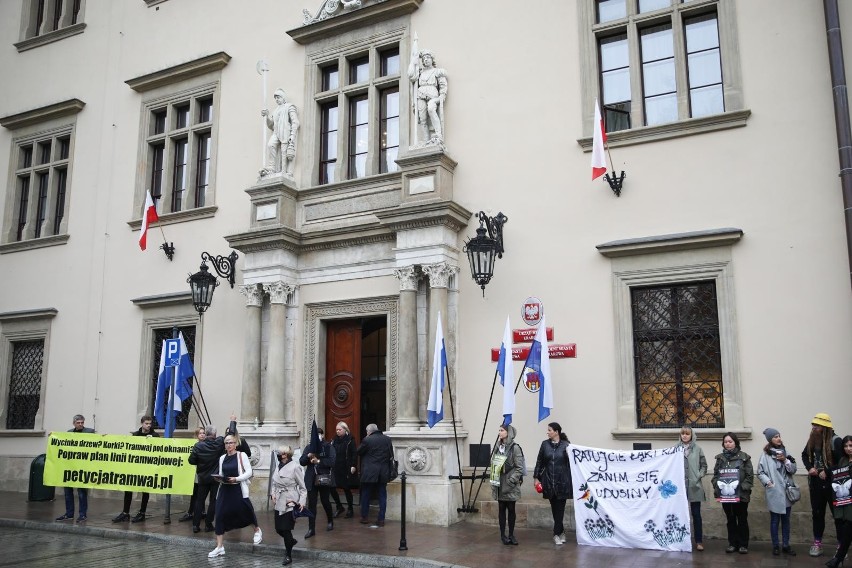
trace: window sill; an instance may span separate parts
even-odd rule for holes
[[[618,429],[610,431],[613,439],[620,440],[663,440],[670,441],[672,446],[677,442],[680,430],[679,427],[667,428],[631,429]],[[715,440],[721,441],[722,436],[729,432],[733,432],[738,436],[740,440],[748,440],[752,439],[752,429],[747,427],[735,428],[702,428],[694,427],[698,439],[702,441]]]
[[[209,206],[173,213],[167,213],[159,216],[158,226],[174,224],[201,219],[213,217],[218,209],[218,206]],[[141,229],[142,219],[133,219],[127,223],[133,231]]]
[[[66,244],[70,235],[65,235],[58,235],[8,243],[0,245],[0,255],[22,251]]]
[[[607,135],[607,143],[610,148],[633,145],[671,139],[746,126],[747,119],[751,115],[751,110],[740,110],[721,114],[646,127],[641,127],[609,133]],[[578,139],[577,141],[584,152],[592,152],[592,137]]]
[[[7,437],[44,437],[47,433],[43,430],[11,429],[0,429],[0,438]]]
[[[17,43],[13,44],[19,52],[21,52],[52,43],[82,33],[86,29],[86,24],[82,22],[35,37],[26,39]]]

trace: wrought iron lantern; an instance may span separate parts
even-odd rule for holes
[[[503,244],[503,225],[508,222],[508,218],[500,212],[494,217],[488,216],[481,210],[477,215],[480,225],[476,232],[476,236],[467,241],[463,250],[467,254],[473,280],[481,287],[483,296],[485,288],[493,276],[496,259],[502,257],[504,251]]]
[[[211,303],[215,289],[220,283],[216,277],[209,273],[207,261],[211,261],[216,272],[219,276],[228,280],[233,289],[235,282],[236,261],[238,257],[237,253],[233,251],[228,257],[220,256],[212,257],[209,253],[205,252],[201,254],[202,261],[199,272],[189,276],[187,282],[190,286],[194,306],[200,317],[208,309]]]

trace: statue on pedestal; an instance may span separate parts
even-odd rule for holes
[[[286,102],[286,93],[281,89],[277,89],[273,94],[278,107],[271,112],[267,109],[261,110],[261,115],[265,117],[266,125],[272,132],[267,144],[266,162],[260,173],[261,177],[276,173],[280,173],[289,178],[293,178],[293,172],[296,153],[296,137],[300,124],[298,118],[296,105]]]
[[[444,102],[446,98],[448,86],[447,75],[444,69],[435,67],[435,58],[430,50],[418,51],[417,46],[417,40],[415,35],[408,72],[409,78],[413,85],[412,94],[412,108],[417,120],[417,143],[415,147],[421,147],[433,145],[444,147]]]

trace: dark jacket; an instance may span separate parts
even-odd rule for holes
[[[86,427],[85,427],[80,431],[78,431],[73,428],[69,429],[68,432],[83,433],[96,433],[94,429]]]
[[[145,436],[160,437],[160,436],[153,428],[153,426],[151,429],[147,434],[142,432],[142,428],[141,427],[136,431],[131,433],[132,436]]]
[[[561,440],[555,445],[548,439],[541,443],[534,470],[533,477],[541,482],[543,489],[542,497],[546,499],[570,499],[573,495],[573,489],[569,457],[567,452],[569,441]]]
[[[523,452],[520,446],[514,442],[517,430],[509,424],[506,428],[508,434],[504,442],[504,450],[506,458],[499,473],[500,486],[491,485],[492,499],[499,501],[518,501],[521,497],[521,487],[523,480],[522,462],[524,461]],[[492,460],[499,451],[499,441],[492,450]]]
[[[831,452],[833,464],[823,464],[816,469],[829,469],[832,465],[836,466],[841,458],[844,454],[842,446],[842,440],[832,429],[832,445]],[[818,488],[824,491],[831,491],[830,481],[827,474],[825,481],[817,476],[808,475],[808,483],[810,488]],[[815,455],[808,455],[807,443],[802,452],[802,466],[806,473],[811,469],[819,465],[815,463]]]
[[[317,474],[326,474],[331,473],[335,463],[335,450],[331,443],[324,440],[321,442],[323,449],[319,456],[319,463],[315,464],[311,464],[311,459],[308,455],[310,452],[302,454],[299,459],[299,464],[305,467],[304,481],[307,491],[311,491],[315,489],[314,484],[315,478]]]
[[[357,453],[361,458],[361,473],[360,482],[365,483],[389,483],[390,461],[393,456],[393,447],[391,439],[378,430],[363,439]]]
[[[219,465],[219,457],[225,453],[224,440],[224,436],[219,436],[214,439],[207,439],[197,442],[192,448],[188,460],[190,464],[196,465],[196,469],[199,483],[204,483],[209,484],[214,482],[212,474],[217,473]],[[229,426],[229,431],[236,434],[236,422],[231,422]]]
[[[753,488],[754,473],[751,458],[747,453],[740,450],[736,454],[730,457],[726,456],[723,452],[715,456],[716,462],[714,468],[714,474],[711,482],[714,492],[714,497],[720,497],[721,493],[717,483],[720,478],[720,469],[737,467],[740,471],[739,488],[739,496],[741,502],[748,502]]]
[[[333,470],[335,479],[336,486],[340,488],[347,488],[351,487],[353,479],[351,472],[351,468],[356,466],[357,461],[356,444],[350,433],[341,437],[336,436],[333,442],[336,458]]]

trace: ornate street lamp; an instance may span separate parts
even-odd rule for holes
[[[202,261],[199,272],[189,276],[187,282],[190,286],[194,306],[200,317],[209,307],[212,302],[213,295],[216,287],[220,284],[219,280],[208,271],[207,260],[212,261],[215,270],[219,276],[228,280],[232,288],[234,288],[237,253],[233,251],[228,257],[219,256],[213,257],[206,251],[201,254]]]
[[[481,287],[483,296],[485,287],[490,281],[493,275],[496,258],[501,258],[504,251],[503,244],[503,225],[508,222],[508,218],[500,212],[494,217],[488,216],[481,210],[476,216],[479,218],[480,225],[476,231],[477,235],[467,241],[463,249],[468,257],[473,280]]]

